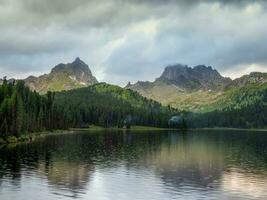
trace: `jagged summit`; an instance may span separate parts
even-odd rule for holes
[[[85,85],[88,84],[90,85],[91,84],[97,83],[97,81],[95,77],[93,76],[91,71],[89,68],[89,66],[78,57],[71,63],[65,64],[62,63],[55,66],[51,71],[52,75],[54,73],[64,73],[68,74],[71,78],[72,79],[79,81],[83,84]]]
[[[220,90],[231,81],[229,78],[222,77],[218,72],[218,71],[209,66],[208,67],[204,65],[198,65],[194,67],[188,67],[187,65],[177,64],[178,65],[167,66],[162,74],[156,81],[167,81],[172,84],[174,84],[179,87],[183,89],[192,90],[204,89],[205,90]]]
[[[75,63],[80,63],[80,62],[84,63],[79,57],[75,57],[77,58],[72,62]]]
[[[170,105],[177,108],[188,110],[200,110],[211,103],[216,101],[224,90],[226,86],[232,82],[232,79],[221,76],[219,72],[210,66],[203,65],[199,65],[192,67],[182,64],[176,64],[174,65],[170,65],[165,68],[162,74],[152,82],[138,82],[134,84],[128,85],[125,87],[134,90],[138,92],[144,96],[160,102],[164,105]]]
[[[45,93],[50,90],[51,91],[55,91],[68,90],[72,89],[86,86],[91,85],[97,83],[97,79],[93,76],[91,71],[89,68],[89,66],[78,57],[73,61],[73,62],[65,64],[61,63],[52,68],[51,72],[48,74],[43,75],[39,77],[35,77],[31,76],[26,79],[25,78],[25,83],[33,90],[35,90],[41,93]]]
[[[84,70],[86,73],[86,71],[90,71],[90,70],[87,64],[81,60],[80,59],[78,56],[72,63],[69,63],[65,64],[61,63],[57,65],[53,68],[52,68],[51,72],[53,73],[54,72],[65,70],[71,69],[74,70]]]

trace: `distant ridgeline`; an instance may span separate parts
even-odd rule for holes
[[[170,105],[180,110],[180,114],[169,120],[169,125],[179,127],[225,127],[248,128],[265,128],[267,125],[267,73],[254,72],[243,76],[234,80],[222,77],[218,72],[210,67],[200,65],[192,68],[187,66],[178,64],[173,66],[166,67],[162,75],[153,82],[138,82],[134,84],[129,84],[125,87],[138,92],[142,95],[162,103],[164,105]]]
[[[185,122],[185,127],[198,128],[213,127],[217,127],[250,128],[267,128],[267,83],[256,86],[237,88],[233,89],[225,98],[218,102],[218,106],[215,110],[208,112],[200,113],[184,112],[178,115],[180,119],[175,126],[180,125]]]
[[[177,65],[166,67],[162,75],[153,82],[138,82],[134,84],[128,84],[125,88],[98,82],[84,62],[78,58],[71,63],[56,65],[49,74],[38,77],[31,76],[22,81],[16,80],[0,80],[0,135],[19,135],[24,132],[31,132],[55,129],[65,129],[71,127],[84,127],[93,124],[106,127],[115,126],[120,127],[132,124],[160,127],[187,128],[210,127],[262,128],[267,127],[267,74],[255,72],[234,80],[223,77],[213,68],[200,65],[193,68],[182,65]]]
[[[176,113],[176,110],[169,107],[163,107],[161,104],[143,97],[136,92],[103,83],[68,91],[54,93],[50,92],[42,96],[35,92],[30,91],[29,87],[25,87],[23,81],[11,82],[4,80],[0,88],[0,132],[1,136],[9,136],[11,135],[18,136],[24,132],[34,132],[43,130],[62,129],[73,127],[83,127],[92,124],[108,127],[112,126],[123,127],[125,122],[134,124],[161,127],[167,127],[169,118]]]
[[[237,94],[241,87],[243,92],[249,87],[253,87],[257,90],[258,85],[262,85],[267,83],[267,73],[254,72],[248,75],[245,75],[240,78],[233,80],[221,76],[217,70],[201,65],[196,66],[192,68],[185,65],[176,64],[176,65],[166,67],[164,71],[160,77],[155,79],[153,82],[145,82],[139,81],[134,84],[129,84],[125,87],[135,91],[148,98],[150,98],[163,104],[164,105],[168,105],[181,110],[195,112],[207,112],[220,108],[228,106],[229,101],[225,100],[235,92]],[[237,87],[238,91],[233,91]],[[242,96],[246,94],[238,93]]]
[[[41,94],[44,94],[50,91],[54,92],[55,91],[69,90],[88,86],[94,84],[98,82],[96,78],[92,74],[91,70],[90,70],[88,65],[78,58],[77,58],[71,63],[65,64],[61,63],[52,68],[51,72],[49,74],[45,74],[38,77],[32,76],[27,77],[29,78],[24,79],[25,85],[29,87],[31,91],[35,91]],[[17,81],[16,79],[11,79],[7,81],[9,82]],[[0,84],[4,81],[0,79]]]
[[[188,127],[194,128],[213,127],[223,127],[246,128],[267,128],[267,78],[266,74],[262,73],[252,73],[249,75],[247,75],[233,81],[232,84],[225,88],[223,96],[215,102],[210,105],[210,110],[206,110],[206,112],[198,112],[196,113],[188,111],[184,111],[179,114],[179,120],[174,121],[171,123],[177,126],[182,124]]]

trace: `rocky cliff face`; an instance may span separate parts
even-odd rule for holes
[[[217,70],[213,69],[209,66],[209,67],[204,66],[206,65],[199,65],[192,68],[185,65],[183,65],[177,64],[179,65],[175,65],[166,67],[163,73],[156,81],[167,81],[171,84],[173,84],[182,89],[187,90],[200,90],[198,89],[207,90],[214,90],[218,91],[223,89],[225,85],[229,84],[231,81],[231,79],[223,77],[219,74]]]
[[[222,101],[227,101],[230,97],[233,90],[238,92],[241,87],[244,92],[246,87],[255,85],[256,87],[267,83],[267,73],[255,72],[243,76],[234,80],[221,76],[218,71],[204,65],[200,65],[193,67],[189,67],[185,65],[178,64],[176,65],[166,67],[162,75],[153,82],[147,82],[139,81],[134,84],[129,84],[125,87],[134,90],[138,92],[142,95],[162,103],[164,105],[170,105],[176,108],[191,111],[207,111],[212,107]]]
[[[78,82],[78,83],[86,85],[89,85],[97,83],[97,82],[96,78],[92,75],[92,73],[89,68],[83,61],[78,58],[76,58],[72,63],[66,64],[60,64],[56,66],[51,70],[51,74],[55,74],[54,75],[63,73],[68,74],[71,79]]]
[[[48,91],[57,91],[74,89],[76,88],[83,87],[97,83],[97,82],[96,78],[92,75],[92,73],[89,68],[83,61],[78,58],[77,58],[71,63],[64,64],[62,63],[57,65],[53,68],[49,74],[47,74],[37,77],[31,76],[25,79],[25,83],[31,90],[35,90],[40,93],[45,93]]]

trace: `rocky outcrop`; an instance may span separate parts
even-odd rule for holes
[[[64,64],[62,63],[57,65],[53,68],[49,74],[46,74],[38,77],[30,76],[29,77],[25,79],[25,83],[31,90],[35,90],[40,93],[45,93],[48,91],[58,91],[67,90],[88,86],[97,83],[97,79],[93,76],[91,71],[88,66],[88,65],[78,58],[77,58],[71,63]]]
[[[185,65],[178,64],[176,65],[166,67],[163,73],[156,81],[164,81],[164,80],[181,88],[187,90],[197,90],[201,89],[206,90],[217,90],[215,91],[221,90],[228,84],[231,82],[231,78],[226,78],[220,75],[217,70],[213,69],[209,65],[209,67],[204,66],[206,65],[199,65],[192,68]]]

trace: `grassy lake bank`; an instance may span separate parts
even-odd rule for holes
[[[70,128],[66,130],[57,130],[47,131],[35,132],[26,134],[22,134],[22,135],[18,137],[14,136],[0,137],[0,144],[10,144],[15,143],[30,142],[34,141],[36,139],[45,137],[51,135],[58,135],[72,133],[75,131],[109,131],[107,130],[114,131],[211,131],[215,130],[228,131],[252,131],[263,132],[267,132],[267,128],[261,129],[257,129],[253,128],[253,129],[232,128],[205,128],[187,129],[181,130],[183,129],[167,128],[162,128],[146,126],[133,126],[129,129],[114,127],[109,127],[107,128],[99,126],[92,125],[87,128]]]
[[[220,128],[221,127],[207,128],[192,128],[186,129],[168,128],[163,128],[147,126],[131,126],[131,128],[129,129],[114,127],[109,127],[107,128],[93,125],[87,128],[70,128],[70,130],[77,131],[94,131],[113,130],[117,130],[128,131],[126,130],[133,131],[199,131],[204,130],[202,131],[209,130],[236,131],[258,131],[267,132],[267,128],[256,129],[256,128],[247,129],[243,128],[228,128],[224,127]]]
[[[44,131],[29,133],[22,134],[21,136],[17,137],[16,136],[12,136],[0,137],[0,144],[7,144],[27,142],[31,142],[38,138],[40,138],[45,137],[49,135],[66,134],[72,132],[71,130],[54,130],[50,131]]]

